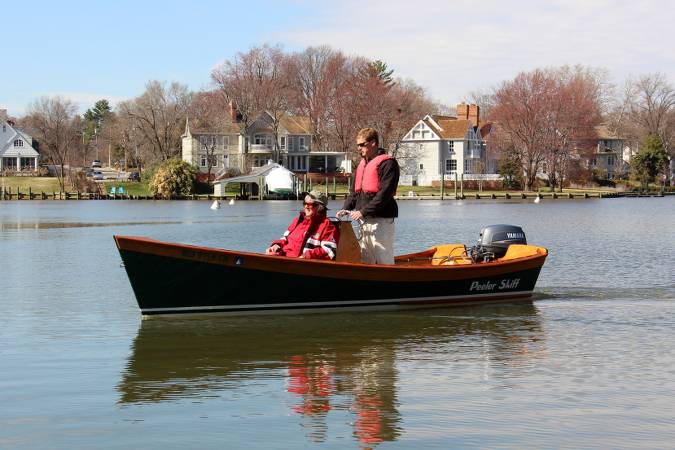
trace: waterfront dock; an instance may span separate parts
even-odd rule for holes
[[[503,192],[493,193],[471,192],[460,194],[419,194],[413,190],[397,195],[397,200],[512,200],[577,199],[596,199],[629,197],[631,198],[662,197],[666,195],[675,195],[673,192],[650,192],[646,193],[630,192],[585,191],[560,193],[554,192]],[[27,200],[61,200],[65,201],[78,200],[203,200],[207,201],[236,199],[237,200],[257,200],[257,197],[247,198],[232,194],[233,195],[218,196],[210,194],[196,194],[181,196],[174,196],[168,199],[159,196],[147,195],[137,195],[125,193],[75,192],[54,191],[50,192],[41,191],[35,192],[30,188],[23,192],[19,189],[3,188],[0,192],[0,200],[6,201]],[[327,193],[331,200],[342,199],[347,195],[344,193]],[[282,198],[273,196],[265,196],[263,200],[274,200]]]

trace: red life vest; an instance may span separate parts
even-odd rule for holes
[[[375,193],[379,191],[378,167],[383,161],[394,158],[387,154],[381,154],[372,159],[366,164],[365,158],[361,160],[357,168],[355,176],[355,184],[354,188],[355,192],[364,192]]]

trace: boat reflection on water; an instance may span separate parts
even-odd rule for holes
[[[329,414],[344,414],[353,430],[354,437],[363,446],[372,446],[384,441],[395,441],[402,431],[397,392],[400,364],[443,352],[439,360],[449,359],[471,340],[476,342],[488,364],[513,365],[520,359],[529,359],[543,347],[543,333],[536,308],[530,302],[516,305],[495,305],[402,312],[356,313],[289,316],[213,317],[164,320],[144,320],[133,344],[132,353],[118,388],[121,404],[138,404],[195,398],[202,399],[217,397],[224,390],[247,389],[251,382],[278,379],[279,393],[267,395],[268,401],[275,401],[285,391],[285,401],[291,410],[298,414],[302,426],[312,441],[324,441],[329,425],[337,420]]]

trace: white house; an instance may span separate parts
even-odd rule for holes
[[[490,164],[486,157],[485,146],[479,122],[479,106],[462,104],[457,105],[457,116],[428,115],[416,123],[403,139],[399,159],[401,166],[401,174],[400,185],[419,185],[428,186],[440,182],[441,178],[454,181],[455,175],[462,176],[464,180],[496,180],[500,178],[494,171],[494,164]]]
[[[0,109],[0,172],[5,173],[36,173],[39,159],[39,153],[32,146],[32,137],[25,133],[14,128],[14,123],[8,120],[6,109]]]
[[[270,161],[277,163],[296,173],[305,173],[309,172],[330,173],[338,170],[351,171],[351,161],[348,154],[342,152],[320,151],[312,149],[312,136],[309,118],[303,116],[283,115],[279,120],[275,139],[272,115],[267,112],[259,113],[245,129],[235,108],[231,108],[230,121],[223,123],[219,130],[192,130],[186,120],[186,130],[182,137],[182,159],[199,167],[201,172],[207,172],[209,155],[212,155],[212,173],[222,175],[229,168],[235,168],[245,173],[249,172],[253,169],[267,165]]]

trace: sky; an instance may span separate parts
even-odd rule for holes
[[[611,81],[620,86],[627,78],[660,71],[675,85],[675,4],[670,0],[480,0],[426,0],[422,2],[392,0],[358,1],[254,0],[230,2],[210,0],[174,1],[35,1],[0,2],[3,36],[0,60],[0,109],[7,109],[10,115],[21,116],[39,97],[60,95],[77,103],[82,113],[100,99],[108,99],[112,104],[141,95],[148,80],[178,81],[194,90],[210,88],[210,70],[238,53],[263,44],[280,45],[288,52],[301,51],[309,46],[328,45],[349,55],[384,60],[396,76],[409,79],[424,87],[433,99],[449,106],[469,100],[471,92],[488,91],[525,70],[578,64],[607,70]]]

